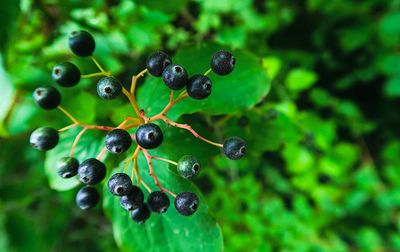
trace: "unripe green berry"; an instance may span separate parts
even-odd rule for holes
[[[177,165],[177,170],[179,175],[185,178],[190,179],[196,177],[199,172],[201,167],[199,162],[194,156],[190,155],[186,155],[182,157],[181,157],[178,162]]]

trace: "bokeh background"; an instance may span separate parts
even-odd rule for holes
[[[58,112],[43,112],[34,105],[30,94],[38,85],[52,83],[49,72],[56,61],[72,59],[65,42],[70,30],[85,29],[95,34],[97,45],[96,54],[106,67],[124,79],[141,70],[148,54],[161,49],[174,55],[184,45],[212,42],[229,49],[243,49],[256,55],[272,82],[269,94],[253,108],[228,115],[212,116],[203,113],[182,117],[208,131],[213,138],[235,134],[247,139],[251,147],[247,160],[236,163],[229,162],[217,153],[212,154],[196,183],[204,194],[207,203],[222,229],[225,251],[400,251],[400,0],[378,0],[354,1],[334,0],[262,1],[258,0],[148,1],[110,0],[104,1],[2,0],[0,11],[0,251],[118,251],[110,223],[100,206],[90,213],[78,210],[74,203],[75,190],[60,192],[51,189],[44,169],[45,155],[30,148],[28,138],[32,129],[44,125],[62,126],[69,122]],[[111,110],[102,111],[93,94],[67,90],[62,93],[67,106],[89,121],[96,119],[96,114],[113,114]],[[84,73],[95,69],[84,60],[74,59]],[[84,80],[79,89],[89,90],[91,83]]]

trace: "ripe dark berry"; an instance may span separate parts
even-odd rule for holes
[[[132,186],[132,188],[128,195],[125,195],[120,198],[120,205],[125,209],[129,211],[135,210],[143,205],[144,197],[144,195],[142,191],[139,187],[135,186]]]
[[[57,173],[63,178],[70,178],[76,175],[78,170],[79,164],[78,160],[76,158],[70,157],[64,157],[59,160],[58,161],[56,165]]]
[[[135,135],[136,135],[136,141],[142,148],[149,149],[153,149],[157,147],[162,143],[163,139],[163,134],[159,126],[155,124],[151,123],[146,123],[148,124],[144,124],[139,127],[138,128]]]
[[[104,164],[100,161],[94,158],[89,158],[80,164],[78,168],[78,173],[81,181],[86,184],[90,185],[94,185],[99,183],[105,178],[106,174],[106,168]]]
[[[230,159],[235,160],[242,158],[246,153],[247,151],[246,144],[244,140],[238,137],[231,137],[227,139],[226,139],[224,143],[223,144],[223,151],[226,156]]]
[[[149,73],[154,76],[157,77],[161,77],[163,72],[166,67],[172,63],[172,61],[169,56],[169,55],[163,52],[158,52],[151,54],[148,58],[146,63],[146,67]]]
[[[58,131],[52,128],[48,127],[41,127],[32,132],[31,136],[30,137],[30,143],[32,147],[38,150],[42,151],[46,151],[52,149],[57,145],[59,140],[59,136]]]
[[[147,204],[150,211],[157,213],[162,213],[166,212],[170,204],[170,201],[167,195],[164,193],[160,191],[155,191],[151,193],[150,193],[147,199]]]
[[[83,210],[87,210],[96,206],[100,199],[100,196],[96,188],[88,186],[85,186],[79,190],[76,196],[76,202],[77,206]]]
[[[177,165],[177,170],[180,176],[184,177],[189,179],[195,177],[199,172],[201,167],[199,162],[194,156],[190,155],[186,155],[182,157],[181,157],[178,162]]]
[[[162,76],[163,80],[167,87],[168,87],[173,90],[179,90],[185,87],[188,80],[188,76],[186,71],[182,66],[178,65],[171,64],[167,66],[163,72]]]
[[[36,103],[42,108],[48,110],[54,109],[55,108],[60,104],[61,100],[61,95],[58,90],[53,87],[49,86],[45,86],[41,87],[37,87],[33,93],[33,97]]]
[[[52,77],[60,86],[67,87],[72,87],[76,85],[80,81],[81,75],[80,70],[73,64],[69,62],[64,62],[58,64],[53,67],[52,73]]]
[[[128,195],[132,188],[132,181],[130,177],[127,174],[123,173],[117,173],[113,175],[112,175],[108,181],[108,188],[110,192],[114,195],[119,196]]]
[[[187,92],[189,96],[195,99],[204,99],[208,97],[211,93],[212,87],[212,83],[210,79],[207,76],[198,74],[193,76],[188,80],[187,87]]]
[[[139,208],[137,208],[131,212],[131,217],[132,219],[140,224],[142,224],[149,218],[151,214],[146,204],[144,204]]]
[[[176,209],[180,214],[185,216],[189,216],[196,212],[196,209],[197,211],[199,204],[199,200],[195,193],[189,192],[181,192],[176,196],[174,204]]]
[[[114,154],[119,154],[124,152],[129,149],[132,143],[132,139],[130,134],[126,131],[121,129],[115,129],[107,133],[105,140],[105,145],[108,151]]]
[[[104,77],[98,81],[97,86],[97,92],[100,97],[104,99],[113,99],[117,97],[122,91],[122,86],[118,80],[112,77]]]
[[[81,30],[83,31],[75,31],[70,34],[68,39],[68,43],[70,48],[73,53],[79,56],[84,57],[91,56],[93,53],[95,49],[95,41],[93,37],[89,32],[85,31]]]
[[[230,52],[226,51],[217,51],[213,56],[211,62],[211,67],[213,72],[219,75],[226,75],[232,72],[234,68],[236,62],[235,58]]]

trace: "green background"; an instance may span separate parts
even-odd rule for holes
[[[3,0],[0,9],[0,251],[236,251],[400,251],[400,0],[345,1],[341,0],[266,1],[250,0],[159,1],[97,0],[82,1],[28,0],[17,1]],[[30,131],[41,126],[60,128],[71,123],[58,111],[42,111],[34,103],[30,94],[39,85],[55,85],[50,75],[52,67],[60,61],[73,61],[84,74],[97,71],[89,59],[75,57],[69,50],[66,42],[69,33],[77,29],[89,30],[96,39],[95,57],[129,88],[130,77],[143,69],[147,56],[154,51],[163,50],[171,54],[174,61],[186,67],[191,74],[207,70],[212,52],[221,49],[231,49],[237,58],[237,68],[227,78],[210,74],[214,86],[212,97],[203,101],[184,101],[171,111],[170,117],[182,123],[189,123],[204,136],[220,142],[228,136],[237,135],[247,140],[249,149],[247,157],[239,161],[229,161],[216,149],[179,130],[163,127],[167,141],[154,153],[176,160],[184,154],[196,154],[201,161],[202,171],[192,184],[176,177],[174,168],[157,162],[157,169],[164,183],[175,192],[189,189],[202,192],[199,212],[189,219],[178,216],[172,206],[165,216],[152,216],[148,224],[142,226],[134,224],[105,189],[101,204],[91,211],[80,211],[75,205],[74,198],[78,188],[75,180],[61,180],[55,175],[54,162],[68,151],[77,131],[72,130],[62,135],[61,145],[46,154],[33,150],[28,142]],[[63,97],[62,104],[82,122],[115,125],[132,112],[124,97],[107,103],[96,96],[95,80],[82,80],[78,86],[70,89],[58,87]],[[159,79],[147,77],[140,84],[138,95],[141,108],[151,114],[161,109],[168,99],[168,91]],[[99,152],[104,136],[90,131],[83,139],[77,150],[80,161]],[[107,157],[107,167],[117,168],[124,157]],[[141,157],[140,168],[145,171],[145,162]]]

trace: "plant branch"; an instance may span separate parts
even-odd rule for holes
[[[79,141],[82,136],[88,129],[87,127],[84,127],[78,134],[75,139],[71,148],[70,155],[68,156],[72,157],[75,151],[77,145]]]
[[[177,197],[175,196],[177,195],[167,189],[161,185],[154,171],[151,159],[151,154],[150,156],[146,149],[141,148],[142,151],[147,161],[150,174],[151,175],[155,183],[160,189],[163,192],[165,192],[173,196],[173,197]]]
[[[132,76],[132,80],[130,89],[130,93],[134,96],[135,91],[138,79],[141,77],[145,77],[144,76],[147,72],[147,68],[143,70],[136,75]]]
[[[160,119],[161,119],[166,122],[166,123],[175,127],[185,129],[192,133],[195,137],[207,143],[218,147],[221,148],[223,147],[223,144],[211,141],[199,135],[190,125],[186,124],[182,124],[172,121],[165,116],[161,116]]]
[[[164,158],[154,156],[150,156],[151,159],[157,160],[169,163],[174,165],[177,166],[178,164],[177,162]]]

